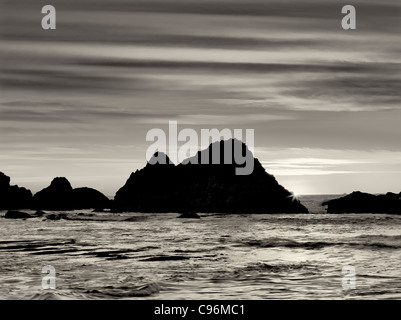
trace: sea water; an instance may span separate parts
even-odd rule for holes
[[[304,196],[299,198],[309,209],[311,214],[266,214],[250,215],[200,214],[201,219],[177,219],[178,213],[157,214],[127,213],[119,214],[93,213],[89,210],[69,212],[68,216],[74,220],[60,220],[54,221],[41,217],[24,220],[3,219],[5,212],[0,212],[0,299],[401,299],[401,216],[382,214],[327,214],[320,203],[336,196]],[[55,289],[44,289],[42,279],[48,275],[42,272],[42,268],[49,265],[55,268]],[[344,267],[353,267],[355,288],[343,287],[348,274],[342,272]]]

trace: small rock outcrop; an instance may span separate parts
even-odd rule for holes
[[[189,213],[184,213],[179,216],[178,218],[189,219],[200,219],[200,217],[197,213],[193,212],[187,212]]]
[[[32,216],[27,213],[19,211],[9,211],[5,214],[5,218],[10,219],[23,219],[32,218]]]
[[[235,139],[215,142],[206,149],[198,152],[195,156],[187,159],[175,166],[165,154],[157,152],[143,169],[131,174],[125,185],[116,194],[114,202],[116,211],[155,212],[174,212],[183,213],[190,212],[215,213],[308,213],[307,209],[291,193],[278,183],[274,177],[266,172],[259,160],[255,159],[245,144]],[[237,168],[243,168],[251,163],[253,168],[250,174],[242,175],[237,175]],[[245,163],[238,161],[238,150],[242,151],[243,160],[246,159]],[[220,164],[213,164],[216,159],[220,160]],[[158,162],[154,159],[164,160]]]
[[[327,201],[322,203],[322,205],[328,206],[327,211],[329,213],[380,213],[397,214],[401,214],[401,194],[390,193],[390,192],[384,195],[375,195],[367,193],[357,191],[340,198]]]
[[[4,173],[0,172],[0,210],[25,209],[29,209],[31,205],[32,198],[32,194],[30,190],[17,186],[10,186],[10,177],[6,176]]]
[[[111,205],[110,200],[100,192],[94,189],[88,188],[81,188],[73,189],[69,181],[63,177],[57,177],[51,182],[50,186],[36,193],[33,198],[33,208],[37,210],[74,210],[98,208],[109,208]]]

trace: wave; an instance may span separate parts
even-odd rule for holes
[[[271,238],[260,240],[245,240],[240,242],[240,245],[251,246],[263,248],[273,248],[278,247],[291,248],[295,248],[311,250],[319,249],[327,247],[340,246],[345,246],[357,248],[376,248],[401,249],[401,241],[398,241],[398,243],[387,241],[390,240],[401,240],[401,236],[379,236],[376,238],[373,236],[357,236],[359,237],[351,238],[349,242],[313,241],[300,242],[288,239],[275,238]],[[366,240],[368,241],[361,242],[360,240]]]
[[[63,297],[60,295],[55,293],[47,292],[45,293],[40,293],[36,294],[29,299],[33,300],[63,300]]]
[[[158,256],[154,256],[152,257],[139,260],[140,261],[150,261],[148,262],[157,261],[170,261],[187,260],[191,258],[192,257],[184,256],[175,255],[173,256],[164,255],[160,255]]]
[[[309,269],[307,270],[313,269],[314,271],[317,267],[307,264],[303,263],[295,264],[288,263],[278,264],[271,264],[263,263],[259,262],[259,263],[252,264],[245,267],[241,269],[238,270],[246,272],[253,271],[259,271],[263,272],[267,271],[275,273],[292,271],[295,270],[302,270]]]
[[[161,289],[160,285],[157,283],[150,283],[148,284],[132,286],[114,286],[100,287],[89,289],[78,289],[78,293],[77,291],[66,293],[56,293],[52,292],[38,293],[32,296],[28,296],[21,298],[24,300],[71,300],[105,299],[134,298],[148,297],[159,293]]]
[[[146,297],[154,295],[160,292],[161,288],[158,283],[152,283],[139,286],[110,286],[88,290],[84,292],[90,298],[104,299],[113,298],[121,298]]]
[[[371,239],[380,240],[385,240],[394,241],[401,240],[401,235],[385,235],[379,234],[381,235],[364,235],[356,236],[355,238],[360,239],[373,240]]]
[[[321,268],[324,266],[318,266],[303,262],[297,263],[282,263],[272,264],[261,262],[255,262],[242,267],[238,267],[232,270],[221,270],[213,274],[208,280],[214,283],[229,281],[255,281],[255,287],[262,281],[265,283],[272,281],[282,274],[288,277],[290,273],[294,276],[313,277],[321,273]]]

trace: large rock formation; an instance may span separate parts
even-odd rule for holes
[[[69,181],[63,177],[57,177],[52,181],[50,186],[36,193],[33,198],[33,209],[42,210],[76,210],[74,209],[109,208],[111,205],[111,201],[99,191],[89,188],[81,188],[73,189]]]
[[[116,194],[114,202],[116,210],[143,212],[177,212],[182,213],[194,211],[208,213],[214,212],[219,213],[307,213],[308,211],[290,192],[280,185],[272,175],[268,174],[257,159],[255,159],[245,144],[235,139],[213,143],[205,150],[199,152],[193,157],[185,160],[180,164],[175,166],[166,155],[157,152],[144,168],[132,174],[126,183]],[[252,160],[253,170],[249,175],[238,175],[237,169],[248,166]],[[247,162],[241,165],[234,153],[238,146]],[[212,163],[212,159],[220,159],[220,164],[194,164],[195,163],[205,163],[206,158]],[[165,158],[163,163],[150,164]]]
[[[30,208],[32,199],[32,194],[30,190],[21,187],[15,186],[10,186],[10,177],[6,176],[4,173],[0,172],[0,210],[11,209],[26,209]]]
[[[335,199],[321,203],[328,206],[327,211],[329,213],[378,213],[401,214],[401,194],[389,193],[382,195],[375,195],[364,193],[358,191],[337,199]]]
[[[54,178],[49,187],[46,188],[36,193],[33,198],[33,208],[40,210],[73,210],[72,196],[72,192],[73,188],[67,179],[63,177],[58,177]]]

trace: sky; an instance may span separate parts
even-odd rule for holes
[[[269,173],[273,174],[282,185],[296,194],[342,194],[357,190],[374,193],[401,192],[401,77],[401,2],[397,0],[372,1],[360,0],[349,2],[334,0],[291,1],[287,0],[208,0],[204,1],[186,0],[141,1],[119,0],[20,0],[0,2],[0,171],[11,177],[11,183],[26,187],[36,192],[47,186],[55,176],[66,176],[74,187],[93,187],[112,197],[132,173],[146,164],[146,150],[152,144],[146,140],[146,133],[153,128],[167,129],[169,121],[178,121],[179,130],[190,127],[198,132],[204,128],[255,129],[254,154]],[[350,3],[356,7],[356,30],[343,30],[341,7]],[[56,30],[43,30],[41,8],[50,3],[56,8]]]

